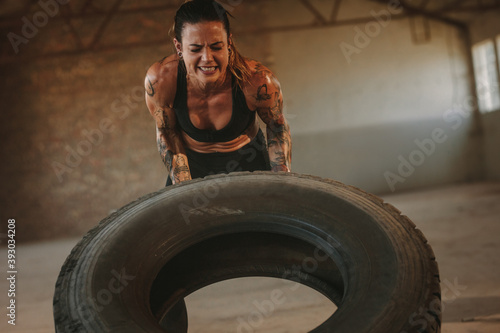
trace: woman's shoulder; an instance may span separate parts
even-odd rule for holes
[[[272,71],[261,63],[261,62],[251,59],[247,59],[246,64],[250,71],[251,76],[250,77],[251,80],[259,80],[266,79],[270,77],[275,77]]]
[[[264,86],[270,90],[273,86],[276,90],[280,90],[280,84],[277,78],[272,71],[261,63],[257,61],[249,59],[247,61],[247,65],[250,71],[250,78],[248,82],[244,85],[244,89],[246,93],[254,94],[260,89]]]
[[[177,74],[179,63],[179,57],[175,54],[164,58],[150,66],[147,72],[145,80],[145,86],[147,94],[161,103],[172,107],[177,88]]]
[[[264,84],[268,84],[279,85],[279,82],[276,76],[269,68],[265,66],[260,62],[256,61],[257,60],[247,59],[246,63],[250,71],[250,78],[249,82],[248,82],[250,86],[260,86]]]

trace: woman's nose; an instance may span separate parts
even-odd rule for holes
[[[204,48],[203,52],[202,53],[202,61],[204,61],[208,62],[213,60],[213,58],[211,50],[208,48]]]

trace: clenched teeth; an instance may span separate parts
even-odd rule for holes
[[[201,70],[209,72],[211,71],[215,71],[216,67],[201,67],[200,66]]]

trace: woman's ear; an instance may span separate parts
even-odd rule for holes
[[[175,38],[173,39],[175,47],[177,53],[181,53],[182,51],[182,43],[181,43]]]

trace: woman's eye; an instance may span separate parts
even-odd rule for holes
[[[222,50],[222,47],[214,47],[211,49],[218,51]]]
[[[201,49],[195,49],[191,50],[191,52],[195,53],[200,52]]]

